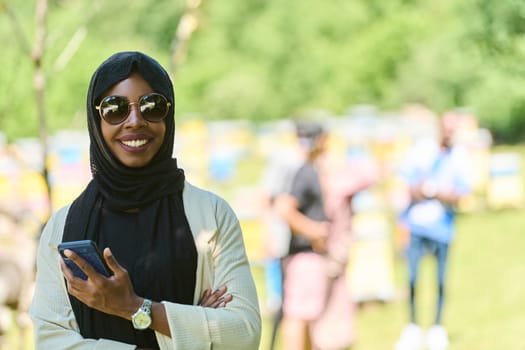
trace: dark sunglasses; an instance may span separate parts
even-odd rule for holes
[[[138,105],[142,118],[150,122],[159,122],[167,116],[171,103],[163,95],[156,93],[150,93],[139,98],[138,102],[130,102],[125,96],[109,96],[104,98],[96,108],[103,119],[110,124],[115,125],[122,123],[127,119],[131,111],[131,107],[134,103]]]

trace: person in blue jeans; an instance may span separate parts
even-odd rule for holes
[[[410,190],[410,202],[406,209],[401,216],[401,220],[410,233],[410,241],[407,251],[409,274],[409,288],[410,322],[403,331],[395,347],[396,350],[414,350],[421,349],[426,345],[431,350],[445,350],[448,346],[448,338],[445,328],[441,325],[445,291],[445,274],[449,248],[454,236],[456,206],[462,197],[468,194],[470,190],[465,169],[468,159],[465,150],[453,143],[459,115],[452,112],[443,115],[439,121],[440,137],[438,143],[430,140],[417,144],[413,152],[409,154],[408,160],[401,169],[401,176]],[[417,325],[416,304],[418,269],[421,258],[428,254],[433,255],[437,262],[437,300],[434,324],[427,333],[425,340],[423,330]]]

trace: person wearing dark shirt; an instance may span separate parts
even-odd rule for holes
[[[319,160],[325,149],[327,135],[324,129],[319,124],[312,122],[299,122],[297,126],[297,135],[299,143],[305,154],[305,162],[298,170],[294,177],[291,188],[290,193],[279,196],[276,204],[280,213],[289,225],[292,233],[290,241],[289,254],[283,261],[283,304],[282,309],[283,315],[282,324],[283,344],[285,349],[311,349],[310,327],[322,312],[325,304],[325,282],[326,276],[324,256],[326,249],[329,225],[326,218],[319,174]]]

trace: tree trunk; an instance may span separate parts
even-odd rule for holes
[[[32,58],[34,66],[33,86],[34,86],[39,124],[39,132],[42,154],[42,175],[45,182],[48,202],[49,214],[52,212],[51,189],[48,176],[47,160],[48,154],[48,132],[45,108],[45,92],[46,80],[44,71],[42,65],[42,60],[45,47],[46,25],[46,17],[48,5],[47,0],[37,0],[36,4],[35,19],[35,42],[32,54]]]
[[[174,76],[179,65],[185,57],[187,50],[188,43],[193,33],[197,28],[199,24],[198,10],[201,5],[203,0],[186,0],[186,9],[178,24],[176,32],[172,42],[171,51],[171,72]]]

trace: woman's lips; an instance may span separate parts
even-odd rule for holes
[[[123,149],[130,152],[140,152],[146,149],[149,145],[151,138],[144,135],[127,135],[122,137],[118,140]]]

